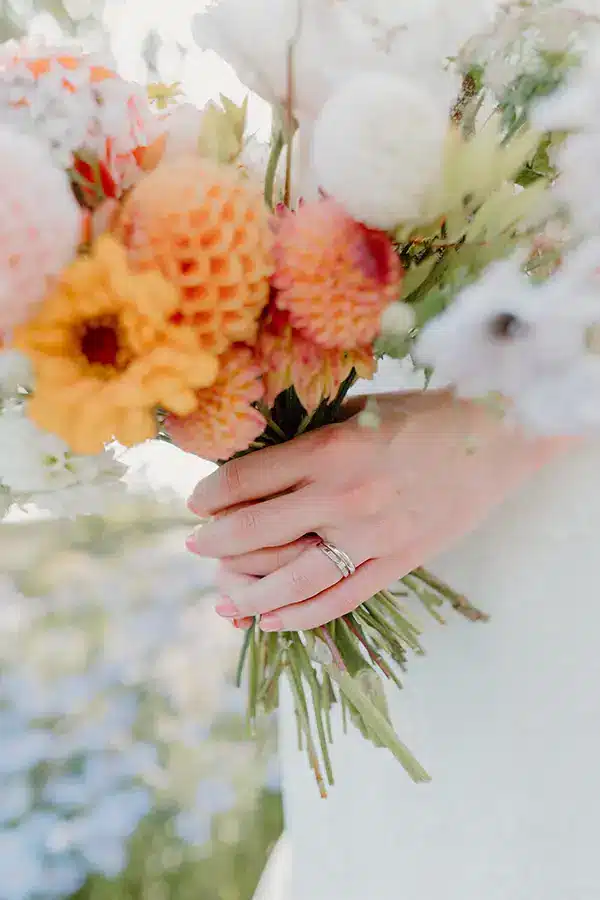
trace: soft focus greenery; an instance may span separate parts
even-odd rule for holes
[[[198,722],[209,717],[206,745],[191,748],[190,753],[211,766],[206,777],[218,777],[234,785],[236,802],[232,809],[213,815],[210,839],[199,848],[179,839],[174,828],[175,803],[155,806],[129,841],[127,872],[115,879],[92,875],[74,897],[83,900],[222,900],[251,900],[267,857],[283,826],[280,797],[272,778],[265,781],[267,761],[273,760],[274,740],[273,726],[267,722],[254,742],[250,740],[242,708],[232,708],[226,692],[221,707],[218,692],[211,690],[197,712]],[[127,571],[126,561],[150,550],[153,559],[176,563],[192,521],[182,503],[138,497],[117,507],[106,519],[88,518],[74,522],[31,519],[0,525],[0,574],[14,580],[27,598],[49,597],[49,605],[70,584],[91,586],[110,572]],[[230,683],[237,642],[235,635],[230,650],[219,659],[218,681]],[[215,663],[198,648],[197,677],[200,686],[210,666],[210,684],[215,683]],[[196,600],[210,611],[211,590],[200,586],[207,573],[201,572]],[[184,791],[194,792],[193,780],[187,788],[184,756],[180,774]],[[0,669],[10,673],[11,661],[0,657]],[[0,689],[0,709],[8,702]],[[220,627],[222,623],[210,614],[209,621]],[[0,617],[5,597],[0,589]],[[25,665],[35,667],[37,661],[33,656]],[[87,601],[82,592],[80,606],[84,609]],[[157,718],[148,731],[159,727]],[[175,607],[172,615],[184,614]]]

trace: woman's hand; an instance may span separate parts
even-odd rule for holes
[[[264,631],[309,629],[350,612],[371,596],[448,547],[456,539],[475,528],[508,493],[559,451],[562,441],[527,440],[478,405],[455,400],[447,391],[378,397],[381,425],[376,429],[364,428],[357,416],[227,464],[197,485],[188,505],[198,516],[215,518],[199,527],[187,543],[190,551],[221,560],[220,588],[228,593],[216,608],[220,615],[239,621],[259,614]],[[334,563],[318,547],[319,536],[343,550],[355,564],[356,572],[345,580]]]

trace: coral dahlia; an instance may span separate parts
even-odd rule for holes
[[[276,238],[276,270],[272,283],[277,292],[275,302],[278,308],[288,312],[293,326],[314,342],[326,348],[350,349],[370,344],[379,333],[382,313],[388,305],[399,298],[402,276],[402,268],[391,241],[384,232],[373,230],[355,221],[332,199],[324,199],[301,205],[295,213],[284,210],[279,219]]]
[[[234,345],[221,357],[219,375],[214,385],[197,393],[197,410],[185,419],[170,415],[165,422],[165,427],[176,445],[186,451],[214,461],[229,459],[234,453],[245,450],[265,430],[266,422],[263,416],[252,404],[262,399],[264,392],[260,370],[250,348],[243,345]]]
[[[312,413],[324,399],[333,399],[338,390],[353,368],[360,378],[371,378],[374,374],[376,366],[371,346],[356,347],[351,350],[336,348],[326,348],[311,341],[302,333],[293,329],[289,315],[272,307],[259,336],[258,348],[266,389],[266,401],[271,406],[281,392],[293,386],[302,404],[308,413]]]

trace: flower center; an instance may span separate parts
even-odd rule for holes
[[[366,277],[376,282],[378,286],[386,286],[390,283],[392,275],[393,247],[386,233],[357,224],[356,258],[357,264]]]
[[[90,366],[121,370],[125,368],[127,363],[127,355],[120,334],[118,317],[112,316],[83,322],[78,337],[80,351]]]
[[[488,327],[489,333],[493,339],[500,341],[509,341],[517,337],[525,336],[529,329],[527,323],[520,319],[515,315],[511,313],[499,313],[490,321]]]

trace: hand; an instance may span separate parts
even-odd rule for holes
[[[258,616],[264,631],[309,629],[349,613],[373,594],[448,547],[453,541],[476,527],[500,501],[563,446],[559,440],[527,440],[479,405],[458,401],[445,391],[378,397],[381,425],[376,429],[362,428],[358,416],[228,463],[198,484],[190,500],[190,508],[201,517],[214,516],[212,521],[199,527],[187,543],[191,552],[221,560],[220,587],[229,594],[216,608],[222,616],[237,620]],[[348,553],[358,570],[345,580],[334,563],[317,547],[318,535]]]

